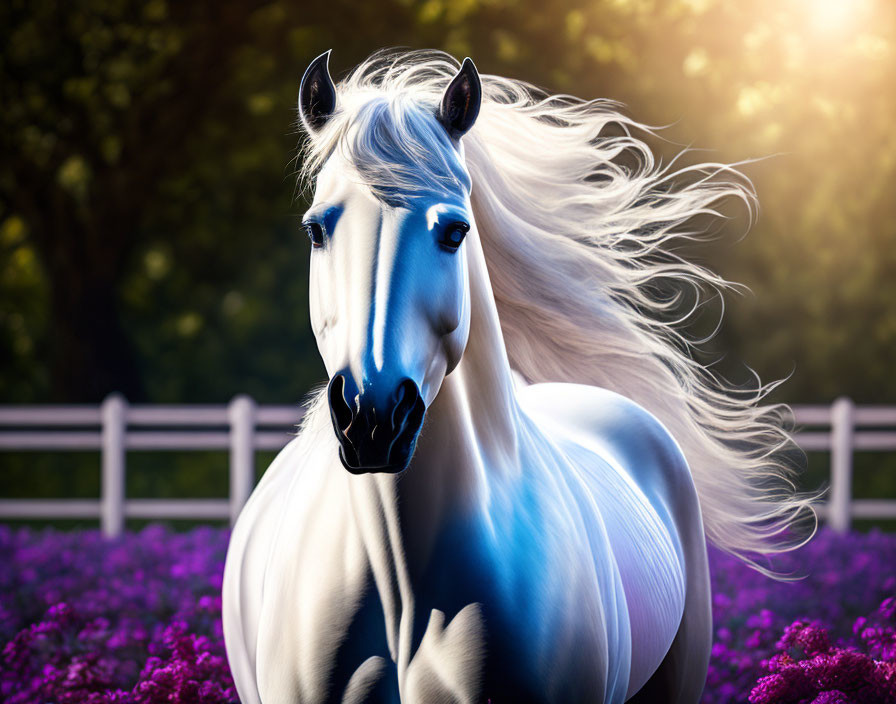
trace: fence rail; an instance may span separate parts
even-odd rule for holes
[[[172,405],[129,405],[122,396],[113,393],[99,406],[0,406],[0,451],[101,451],[101,484],[99,500],[0,499],[0,518],[99,518],[103,532],[110,537],[122,533],[126,518],[171,519],[229,519],[233,522],[252,491],[255,475],[255,451],[260,450],[280,450],[290,439],[303,415],[300,406],[258,406],[249,396],[239,395],[227,405],[176,406]],[[126,457],[128,450],[226,450],[229,454],[229,499],[125,499]]]
[[[101,483],[99,500],[51,499],[0,499],[0,519],[99,518],[103,532],[110,537],[121,534],[126,518],[167,519],[229,519],[233,522],[252,491],[255,476],[254,461],[257,450],[279,450],[290,440],[303,413],[299,406],[261,406],[245,395],[236,396],[228,405],[129,405],[121,395],[112,394],[99,406],[0,406],[0,451],[101,451]],[[853,455],[857,451],[896,451],[896,406],[855,406],[849,398],[840,398],[830,405],[794,405],[794,419],[800,429],[794,438],[804,451],[830,451],[830,489],[827,502],[819,506],[820,513],[837,532],[849,531],[852,519],[896,519],[896,500],[852,498]],[[126,460],[128,450],[226,450],[229,454],[229,490],[227,499],[151,499],[125,498]]]

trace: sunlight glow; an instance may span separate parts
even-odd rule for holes
[[[841,33],[854,28],[858,21],[868,8],[869,0],[803,0],[806,6],[809,24],[814,30],[820,33]]]

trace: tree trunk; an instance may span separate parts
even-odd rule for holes
[[[144,400],[145,395],[134,349],[122,326],[117,303],[116,283],[86,274],[71,276],[75,272],[56,270],[52,278],[52,306],[50,311],[52,347],[52,393],[56,400],[68,402],[97,402],[113,391],[121,392],[130,401]]]

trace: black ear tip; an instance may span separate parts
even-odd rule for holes
[[[322,64],[328,68],[328,64],[329,58],[332,52],[332,49],[329,49],[319,55],[310,63],[306,73],[310,72],[312,69],[316,68]]]
[[[477,86],[481,84],[478,71],[472,59],[467,56],[463,61],[459,73],[461,75],[465,75],[471,78]]]
[[[328,65],[329,59],[332,49],[330,49],[316,57],[308,66],[304,74],[300,85],[304,88],[313,80],[318,77],[322,68],[328,75],[329,71]]]

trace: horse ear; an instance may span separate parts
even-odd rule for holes
[[[305,129],[310,133],[318,131],[327,121],[335,110],[336,106],[336,90],[328,69],[328,62],[331,49],[313,60],[304,73],[300,86],[298,105],[300,116]]]
[[[472,60],[468,56],[444,93],[437,117],[452,139],[459,140],[473,125],[479,113],[481,101],[481,83],[479,74]]]

